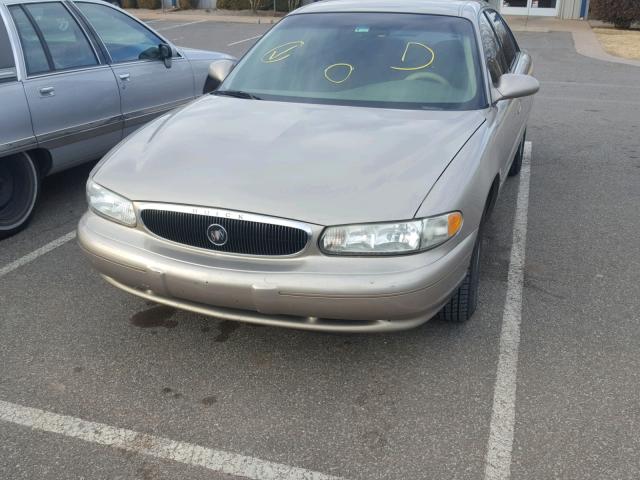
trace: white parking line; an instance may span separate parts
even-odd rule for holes
[[[511,471],[511,462],[514,434],[517,369],[523,292],[530,179],[530,166],[532,151],[531,142],[526,142],[518,192],[508,277],[506,300],[503,314],[496,382],[495,383],[490,433],[485,464],[485,480],[509,480]]]
[[[165,31],[177,28],[180,28],[184,27],[201,23],[207,22],[209,20],[197,20],[199,21],[195,21],[181,24],[177,25],[173,25],[168,27],[155,29],[157,30],[155,31]]]
[[[262,34],[253,37],[241,40],[231,43],[230,43],[226,46],[232,46],[244,43],[249,41],[258,39],[262,37],[263,36]]]
[[[55,240],[5,266],[0,268],[0,278],[21,267],[35,260],[41,256],[59,247],[76,238],[76,232],[75,230]]]
[[[251,457],[207,448],[193,444],[181,442],[90,421],[6,402],[0,400],[0,420],[27,427],[34,430],[59,434],[92,443],[194,466],[202,467],[220,473],[257,480],[340,480],[340,478],[304,469],[266,461]]]

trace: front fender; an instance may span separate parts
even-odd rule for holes
[[[427,195],[417,212],[415,217],[429,217],[453,211],[461,211],[463,215],[463,227],[459,235],[460,241],[477,231],[481,221],[486,201],[495,177],[499,175],[500,165],[498,158],[491,153],[489,132],[486,121],[471,137],[448,166]]]

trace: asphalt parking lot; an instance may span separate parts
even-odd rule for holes
[[[542,82],[528,130],[530,170],[507,182],[486,234],[479,309],[470,323],[460,326],[433,321],[413,331],[381,335],[332,335],[255,327],[217,320],[153,305],[109,287],[90,267],[70,235],[85,209],[84,186],[91,164],[47,178],[35,219],[26,231],[0,243],[0,479],[229,479],[233,478],[344,479],[640,479],[640,240],[640,71],[635,67],[598,61],[577,55],[569,33],[520,33],[518,39],[534,55],[535,74]],[[151,25],[179,45],[242,54],[269,26],[155,21]]]

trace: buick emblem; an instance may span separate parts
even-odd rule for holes
[[[210,242],[214,245],[218,247],[224,246],[228,240],[228,234],[225,228],[218,224],[213,224],[208,227],[207,232],[207,237]]]

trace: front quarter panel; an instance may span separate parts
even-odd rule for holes
[[[475,234],[479,226],[488,194],[494,179],[499,172],[500,168],[499,157],[492,153],[490,128],[484,122],[462,148],[446,169],[428,194],[415,216],[420,218],[434,216],[454,211],[461,211],[463,215],[463,227],[453,244],[457,244],[470,235]]]

